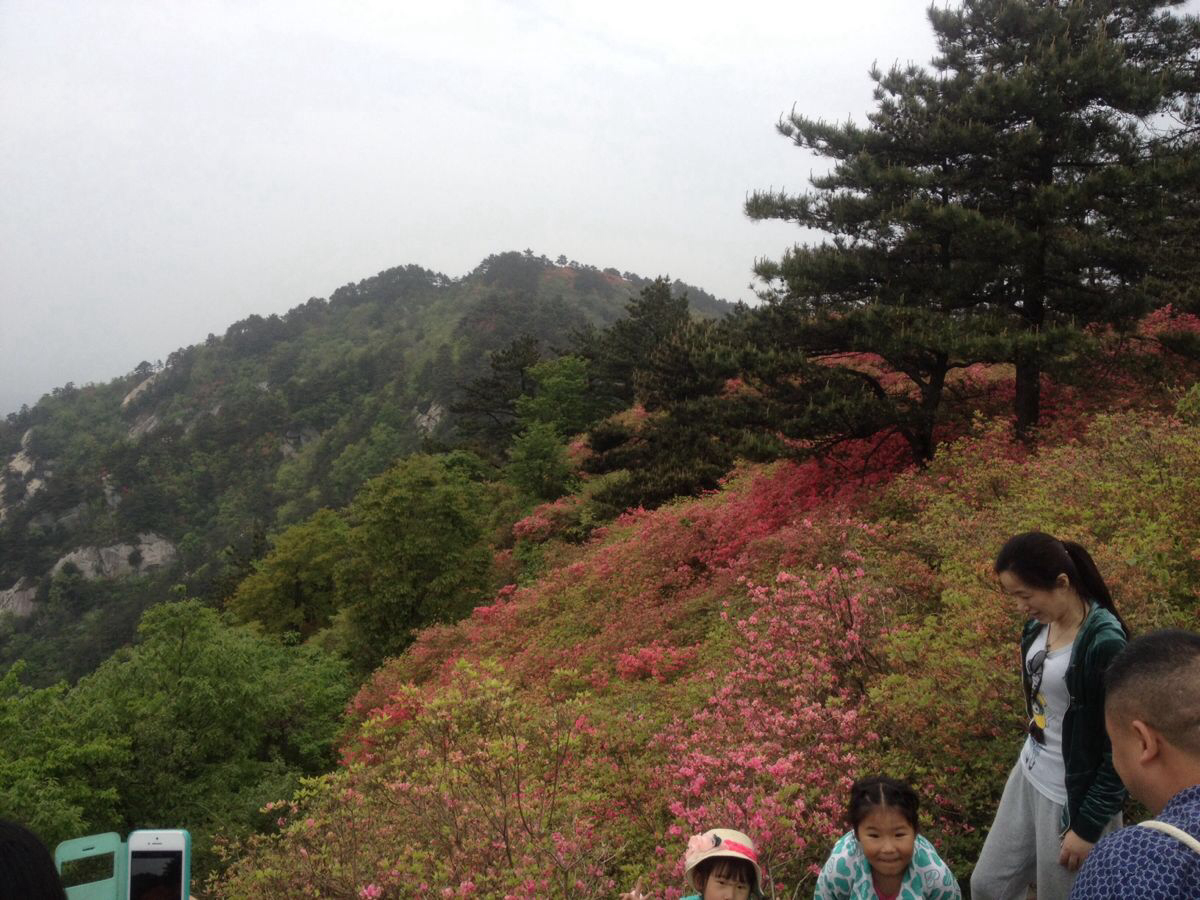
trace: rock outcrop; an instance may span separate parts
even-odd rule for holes
[[[10,612],[19,617],[28,616],[32,611],[37,588],[37,582],[22,577],[8,590],[0,590],[0,612]]]
[[[28,448],[23,448],[8,461],[7,468],[10,472],[25,480],[34,471],[36,463]]]
[[[430,405],[426,413],[422,413],[418,410],[414,410],[416,427],[425,435],[432,435],[445,416],[447,410],[434,400]]]
[[[11,479],[17,480],[24,488],[24,493],[15,500],[18,505],[27,502],[42,489],[51,473],[40,465],[31,448],[32,428],[23,434],[21,441],[21,449],[8,460],[0,471],[0,484]],[[9,511],[4,504],[4,497],[0,495],[0,522],[4,521]]]
[[[136,440],[153,431],[159,426],[160,422],[157,416],[151,412],[138,418],[129,429],[128,435],[131,440]]]
[[[137,536],[138,544],[121,543],[105,547],[83,547],[75,549],[58,560],[51,570],[51,574],[59,574],[68,565],[72,565],[86,579],[116,578],[141,573],[168,565],[174,561],[178,552],[171,542],[153,533],[142,533]]]
[[[146,378],[131,390],[121,401],[121,410],[126,409],[140,397],[145,394],[158,378],[161,373],[154,373]]]

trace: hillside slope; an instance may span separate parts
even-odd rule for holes
[[[1145,356],[1114,371],[1100,361],[1088,391],[1058,388],[1036,451],[1014,441],[1006,418],[979,418],[969,432],[943,446],[930,467],[863,484],[850,477],[852,461],[745,467],[713,495],[647,512],[634,510],[580,546],[556,541],[551,511],[527,519],[525,559],[541,559],[540,573],[508,588],[460,624],[426,629],[406,654],[381,668],[358,695],[340,769],[279,806],[279,834],[252,839],[214,892],[227,897],[609,896],[638,879],[665,897],[679,897],[681,851],[689,834],[717,824],[746,829],[758,838],[776,896],[803,896],[837,833],[845,791],[853,778],[878,770],[911,779],[925,799],[929,835],[962,879],[967,876],[1023,733],[1019,688],[1012,673],[1019,617],[995,585],[990,562],[1005,537],[1033,527],[1078,540],[1092,551],[1131,627],[1200,626],[1200,392],[1194,370],[1176,370],[1163,381],[1161,361]]]

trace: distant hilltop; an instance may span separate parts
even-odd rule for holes
[[[47,642],[63,641],[62,629],[87,631],[84,615],[53,624],[35,614],[48,596],[51,578],[67,574],[91,584],[78,586],[82,613],[98,602],[113,611],[113,594],[145,591],[148,600],[129,604],[125,620],[79,650],[54,651],[44,673],[28,672],[35,680],[82,676],[131,635],[137,612],[171,585],[182,585],[190,595],[220,599],[261,552],[266,533],[323,507],[344,505],[362,482],[406,454],[454,441],[461,416],[455,409],[461,387],[488,373],[491,356],[523,338],[545,356],[563,351],[576,333],[613,324],[650,278],[526,251],[493,254],[460,279],[414,265],[395,267],[301,303],[282,315],[251,315],[201,343],[176,350],[106,384],[64,385],[0,423],[0,607],[22,619]],[[734,307],[699,288],[676,281],[671,286],[700,318],[722,317]],[[6,637],[0,632],[0,665],[9,662]]]

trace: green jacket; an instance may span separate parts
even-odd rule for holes
[[[1112,764],[1111,744],[1105,728],[1103,676],[1110,662],[1127,642],[1126,634],[1114,615],[1094,603],[1074,639],[1071,658],[1065,677],[1071,700],[1063,720],[1063,750],[1065,762],[1065,785],[1068,801],[1063,810],[1062,829],[1072,829],[1081,839],[1094,843],[1113,816],[1121,809],[1126,791]],[[1025,624],[1021,641],[1022,677],[1028,715],[1032,716],[1031,678],[1023,663],[1042,626],[1034,619]]]

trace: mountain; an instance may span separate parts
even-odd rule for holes
[[[162,364],[141,363],[134,372],[105,384],[65,385],[0,425],[0,667],[21,657],[29,664],[24,677],[36,684],[81,676],[129,639],[141,612],[163,599],[180,594],[217,601],[227,595],[265,550],[267,535],[320,509],[345,505],[363,482],[415,450],[445,448],[463,441],[455,402],[461,387],[488,373],[491,355],[526,337],[547,358],[569,347],[573,333],[591,326],[603,328],[620,318],[633,294],[651,282],[639,276],[526,253],[493,254],[468,275],[456,279],[413,265],[393,268],[297,306],[282,316],[250,316],[200,344],[173,351]],[[672,290],[686,293],[694,315],[723,316],[731,306],[696,288],[676,283]],[[480,452],[502,458],[504,446],[481,446]]]

